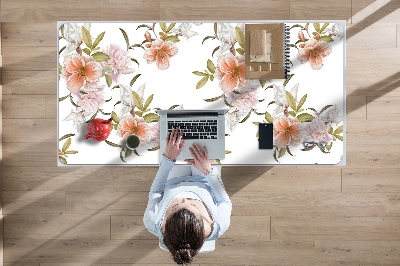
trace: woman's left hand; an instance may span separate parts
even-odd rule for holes
[[[164,155],[169,159],[172,161],[174,161],[178,155],[179,155],[183,148],[186,143],[185,139],[182,142],[183,131],[179,132],[179,128],[175,128],[171,131],[173,132],[168,132],[166,140],[167,143]]]

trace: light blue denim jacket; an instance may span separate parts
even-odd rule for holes
[[[208,208],[211,213],[214,222],[212,231],[210,235],[206,240],[214,240],[220,237],[228,228],[230,224],[230,219],[232,208],[231,200],[226,192],[218,171],[215,167],[209,174],[204,176],[198,175],[178,178],[174,178],[167,180],[168,175],[174,166],[174,162],[170,160],[166,157],[162,155],[158,171],[150,189],[148,204],[143,218],[144,224],[149,231],[160,239],[163,238],[162,233],[162,225],[165,214],[171,200],[179,193],[189,191],[195,193],[204,203]]]

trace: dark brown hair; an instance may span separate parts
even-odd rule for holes
[[[164,242],[170,251],[174,261],[178,264],[184,264],[191,263],[204,243],[205,237],[204,224],[202,219],[197,217],[190,211],[183,208],[174,213],[166,219],[165,230],[163,233]]]

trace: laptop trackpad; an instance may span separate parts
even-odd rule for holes
[[[216,141],[209,141],[211,140],[206,141],[206,143],[199,140],[197,141],[187,141],[187,142],[184,148],[181,153],[181,156],[177,157],[180,159],[193,159],[193,157],[190,152],[189,147],[192,147],[193,142],[194,143],[198,144],[198,145],[203,152],[204,150],[204,146],[206,147],[209,155],[209,159],[220,159],[218,158],[212,158],[212,154],[214,154],[223,159],[223,155],[221,155],[221,150],[224,154],[224,149],[225,148],[221,147],[221,143],[219,143]]]

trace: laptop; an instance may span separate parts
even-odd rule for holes
[[[193,159],[189,149],[193,143],[197,143],[202,148],[206,145],[209,159],[225,159],[225,114],[228,110],[227,109],[205,110],[196,110],[181,109],[177,110],[156,110],[160,117],[160,149],[162,153],[165,151],[167,134],[174,128],[177,127],[184,131],[183,139],[186,140],[186,145],[176,159],[178,160]]]

